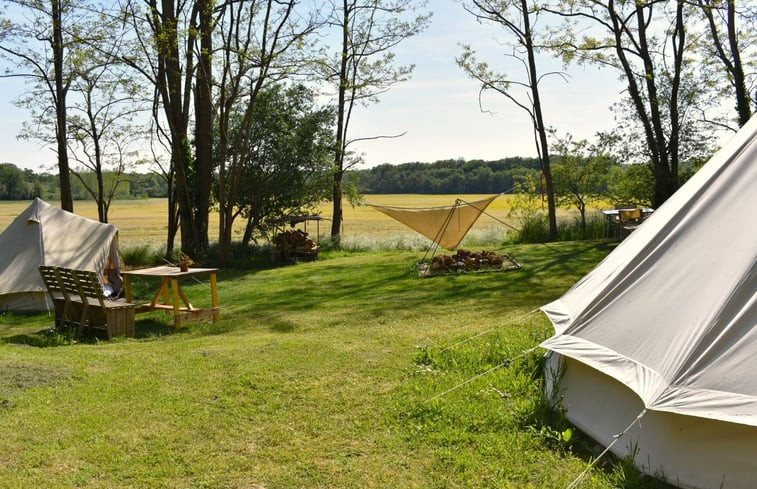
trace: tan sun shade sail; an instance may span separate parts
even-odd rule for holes
[[[393,207],[371,204],[367,204],[418,232],[446,249],[452,250],[456,248],[482,213],[499,194],[484,199],[472,202],[465,202],[458,200],[454,205],[429,208],[411,208]]]

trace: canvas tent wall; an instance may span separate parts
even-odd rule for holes
[[[120,258],[118,253],[117,228],[110,224],[105,224],[67,212],[50,205],[37,198],[0,234],[0,310],[27,311],[50,310],[46,298],[45,287],[38,271],[38,266],[47,265],[94,271],[102,275],[108,266],[119,270]]]
[[[757,117],[752,120],[689,181],[608,256],[559,299],[542,308],[554,325],[555,335],[541,345],[553,352],[546,372],[557,385],[569,420],[606,446],[646,408],[646,414],[611,450],[620,456],[635,455],[635,463],[647,474],[665,477],[670,482],[684,488],[753,488],[757,477],[757,221]],[[564,376],[555,375],[558,359],[565,362]]]

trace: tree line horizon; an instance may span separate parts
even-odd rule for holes
[[[367,168],[354,168],[345,173],[345,181],[353,186],[357,195],[368,194],[510,194],[526,192],[529,183],[539,181],[540,161],[535,157],[512,156],[493,160],[452,158],[426,162],[417,161],[395,164],[386,163]],[[583,182],[564,177],[567,157],[555,159],[558,176],[558,196],[570,195],[571,189],[596,195],[595,200],[633,202],[643,205],[651,205],[652,195],[648,177],[639,177],[639,170],[645,169],[641,164],[632,167],[607,159],[606,164],[594,169],[592,175],[586,175]],[[58,177],[54,172],[22,169],[11,163],[0,163],[0,200],[28,200],[37,197],[47,200],[59,200]],[[120,181],[113,199],[168,198],[168,188],[160,173],[148,172],[129,172],[119,175],[104,172],[105,181]],[[91,196],[79,180],[73,182],[73,197],[75,201],[91,200]],[[684,181],[689,178],[703,162],[693,161],[685,163]],[[610,188],[617,187],[622,180],[633,187],[627,190],[611,192]],[[93,173],[80,175],[84,181],[95,181],[96,177]]]
[[[516,184],[527,175],[538,175],[539,161],[536,157],[515,157],[494,160],[450,158],[428,162],[409,162],[397,164],[386,163],[367,168],[354,168],[346,172],[345,180],[353,185],[358,194],[391,194],[406,193],[429,194],[461,194],[514,193]],[[25,200],[37,197],[47,200],[56,200],[60,197],[57,174],[46,171],[37,171],[19,168],[14,163],[0,163],[0,200]],[[126,172],[119,176],[104,171],[105,180],[120,179],[119,185],[113,200],[136,198],[167,198],[168,190],[162,175],[149,171],[145,172]],[[73,197],[75,201],[92,200],[84,186],[78,180],[73,182]],[[94,173],[82,174],[82,179],[93,181],[95,177]]]

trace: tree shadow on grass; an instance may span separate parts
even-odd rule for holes
[[[138,315],[135,325],[136,339],[146,339],[178,334],[215,335],[250,328],[288,334],[312,325],[308,321],[310,311],[321,326],[375,323],[400,314],[454,314],[455,308],[474,308],[482,314],[502,314],[502,310],[529,309],[552,301],[570,287],[612,249],[614,245],[602,242],[568,242],[508,247],[507,253],[522,265],[521,269],[495,273],[472,273],[420,278],[416,266],[420,257],[412,253],[384,254],[363,254],[284,267],[254,270],[223,269],[218,272],[218,286],[221,308],[221,320],[216,323],[205,320],[188,322],[174,330],[170,316],[159,313]],[[52,317],[31,321],[16,317],[4,332],[0,331],[0,342],[45,346],[67,345],[67,338],[44,332],[44,326],[52,324]],[[207,281],[192,281],[182,282],[182,288],[196,307],[207,307],[211,303]],[[160,282],[134,281],[132,285],[136,303],[152,300]],[[102,341],[105,337],[95,337],[93,341]]]
[[[492,273],[469,273],[420,278],[416,266],[420,256],[402,252],[396,256],[381,254],[366,254],[292,266],[259,274],[234,271],[219,277],[219,293],[221,297],[222,319],[234,318],[224,327],[230,331],[251,326],[286,333],[300,330],[310,311],[320,324],[346,324],[353,322],[380,322],[382,318],[411,313],[423,314],[450,313],[449,304],[480,310],[482,314],[497,314],[506,308],[529,309],[554,300],[594,266],[612,248],[603,242],[553,243],[549,247],[534,245],[514,247],[507,252],[522,265],[521,269]]]
[[[180,334],[185,328],[178,329],[174,328],[170,321],[170,317],[166,316],[163,318],[155,316],[156,317],[146,317],[135,320],[134,330],[136,339],[154,338],[178,334]]]
[[[98,334],[95,332],[84,334],[77,339],[76,331],[74,327],[62,328],[56,328],[51,326],[43,329],[27,331],[1,338],[0,342],[8,344],[31,346],[41,348],[55,347],[73,345],[78,343],[89,344],[94,344],[107,339],[104,333]]]
[[[27,328],[15,334],[0,337],[0,343],[30,346],[42,348],[52,347],[67,346],[78,344],[95,344],[109,341],[114,342],[127,340],[127,337],[119,336],[108,339],[106,332],[100,329],[85,328],[80,336],[77,336],[76,328],[72,326],[60,328],[51,326],[40,329],[36,328]],[[177,330],[165,320],[157,318],[147,318],[135,320],[135,339],[143,339],[161,337],[180,333],[183,329]]]

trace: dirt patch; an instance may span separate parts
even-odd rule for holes
[[[70,369],[34,364],[13,363],[9,364],[0,363],[0,409],[12,407],[12,397],[18,394],[25,389],[38,387],[55,385],[69,378],[71,374]]]

